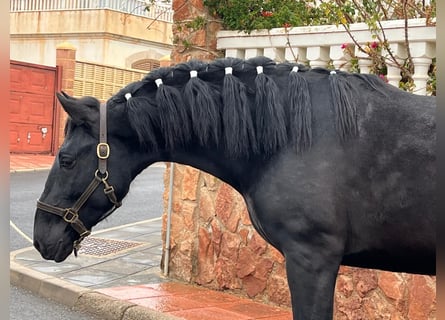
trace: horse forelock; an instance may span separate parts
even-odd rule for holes
[[[69,117],[68,117],[65,123],[64,132],[64,136],[67,137],[69,133],[70,132],[71,132],[74,126],[74,124],[71,118]]]
[[[342,141],[356,134],[356,109],[351,94],[351,84],[346,80],[345,73],[339,72],[333,76],[327,69],[311,69],[302,65],[288,62],[278,64],[264,56],[245,60],[234,58],[218,59],[208,63],[196,60],[170,67],[164,67],[152,71],[140,81],[128,85],[110,99],[111,103],[125,103],[130,123],[141,143],[157,148],[175,148],[184,146],[194,138],[202,146],[222,146],[229,157],[248,156],[254,154],[271,154],[291,143],[298,153],[310,147],[312,143],[312,127],[311,99],[306,72],[313,72],[324,74],[330,78],[330,88],[336,117],[337,130]],[[286,88],[279,87],[276,78],[288,76]],[[156,127],[163,139],[158,139],[154,133]]]

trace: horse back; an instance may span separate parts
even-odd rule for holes
[[[435,274],[435,178],[436,174],[435,153],[436,136],[435,131],[435,98],[417,96],[390,88],[386,95],[364,89],[357,102],[358,135],[341,144],[336,142],[335,131],[332,124],[334,115],[323,104],[323,95],[313,95],[314,143],[310,150],[297,156],[290,150],[284,150],[275,158],[269,168],[265,168],[262,176],[247,200],[253,223],[263,236],[280,250],[285,251],[286,244],[297,240],[312,250],[320,250],[318,234],[328,234],[322,247],[335,252],[342,250],[342,264],[354,266],[410,273]]]

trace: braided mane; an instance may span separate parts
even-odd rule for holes
[[[282,148],[292,145],[297,152],[302,152],[312,146],[312,109],[309,85],[305,75],[315,71],[329,78],[330,89],[338,134],[341,141],[357,134],[357,111],[353,102],[352,89],[343,72],[330,72],[324,69],[311,70],[305,66],[291,63],[277,64],[269,58],[257,57],[247,60],[232,58],[219,59],[210,63],[194,60],[171,67],[154,69],[140,81],[129,84],[110,99],[109,104],[126,103],[127,113],[132,127],[138,137],[141,144],[155,149],[162,148],[170,149],[184,146],[193,139],[203,146],[208,145],[222,147],[229,157],[247,157],[253,154],[270,155]],[[162,141],[155,134],[156,130],[161,131]]]

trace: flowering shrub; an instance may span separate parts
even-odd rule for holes
[[[437,68],[436,63],[436,59],[435,57],[429,71],[429,78],[427,82],[427,92],[432,93],[430,94],[436,96],[436,70]]]
[[[249,1],[241,0],[204,0],[204,4],[209,8],[210,13],[221,18],[225,28],[231,30],[242,30],[249,33],[253,30],[258,29],[269,29],[279,27],[288,27],[331,24],[336,22],[332,14],[326,14],[325,5],[316,6],[316,0],[275,0],[271,1],[259,0],[253,0]]]
[[[373,36],[373,40],[365,45],[358,44],[350,33],[353,44],[341,48],[350,55],[351,72],[358,72],[358,61],[353,50],[359,50],[367,54],[372,63],[371,72],[385,77],[388,63],[396,65],[401,71],[402,79],[400,85],[402,89],[411,90],[413,86],[412,74],[414,67],[410,56],[402,64],[394,57],[387,41],[380,27],[380,21],[393,19],[426,18],[426,24],[434,24],[433,20],[436,16],[436,0],[431,0],[427,6],[424,1],[416,0],[397,0],[393,1],[383,0],[278,0],[202,0],[212,14],[221,18],[224,28],[231,30],[241,30],[249,33],[256,29],[268,29],[280,27],[284,27],[286,32],[292,27],[333,24],[342,25],[349,33],[349,23],[366,22]],[[435,68],[432,67],[428,89],[430,93],[435,92]]]
[[[372,63],[370,67],[370,72],[377,75],[381,76],[385,76],[387,71],[385,60],[385,56],[382,51],[382,45],[377,41],[369,42],[362,48],[367,54]],[[345,54],[345,56],[349,57],[350,62],[349,72],[359,72],[358,62],[358,58],[356,57],[354,44],[348,43],[340,45]]]
[[[347,24],[355,22],[365,22],[369,24],[371,29],[378,29],[378,20],[385,20],[424,17],[428,20],[436,16],[436,0],[431,0],[429,5],[423,5],[424,1],[416,0],[407,1],[367,0],[358,1],[353,0],[242,0],[203,0],[204,4],[214,16],[221,18],[224,28],[231,30],[240,30],[248,32],[258,29],[268,29],[286,26],[290,27],[335,24]],[[403,6],[404,1],[407,5]]]

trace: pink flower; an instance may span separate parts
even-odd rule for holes
[[[387,78],[384,74],[379,74],[379,78],[380,78],[387,83],[389,82]]]
[[[379,47],[379,43],[375,41],[371,43],[370,46],[372,49],[375,49]]]
[[[341,45],[341,49],[346,49],[347,48],[349,44],[348,43],[344,43]]]

